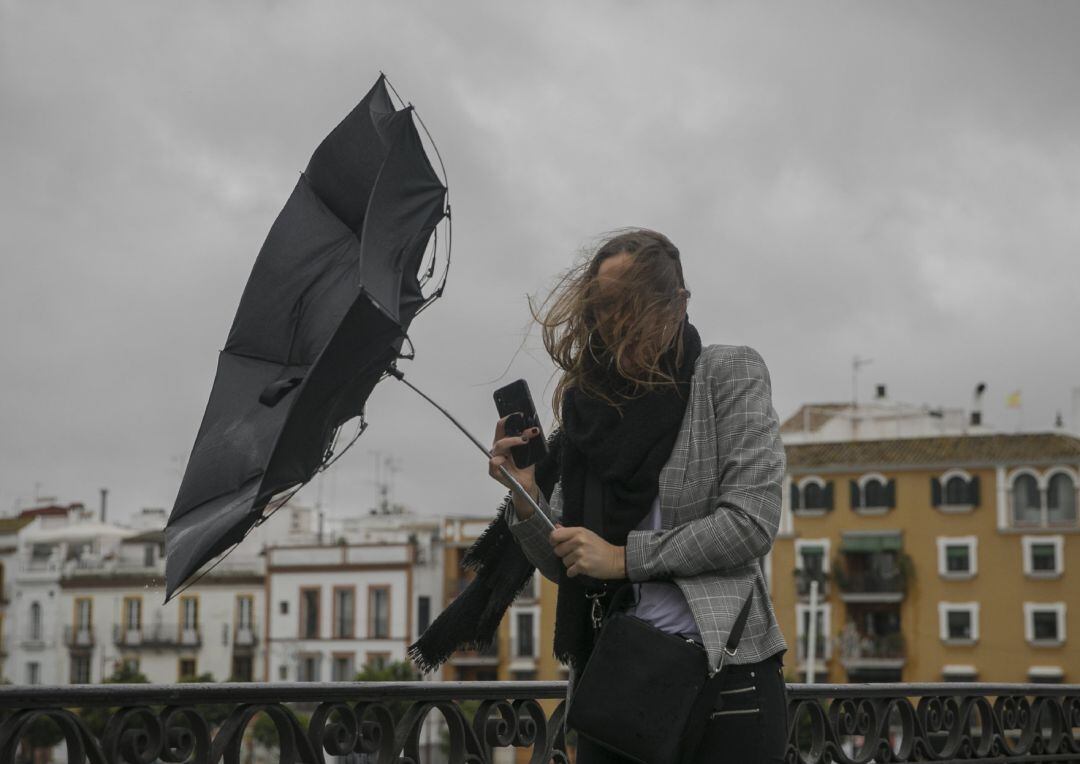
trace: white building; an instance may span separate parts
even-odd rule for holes
[[[100,682],[122,663],[140,671],[152,682],[167,683],[210,672],[217,679],[261,679],[259,611],[263,608],[264,581],[260,557],[231,557],[187,591],[164,605],[163,533],[159,530],[143,531],[102,523],[82,510],[60,518],[36,517],[17,532],[14,564],[6,676],[15,683],[46,684]]]
[[[414,547],[411,543],[372,543],[271,547],[266,550],[267,652],[266,674],[271,681],[350,681],[367,662],[377,665],[406,660],[405,652],[415,635],[415,607],[413,579]]]

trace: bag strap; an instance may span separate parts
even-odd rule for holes
[[[722,654],[720,663],[715,672],[711,672],[696,699],[689,716],[683,734],[682,760],[688,762],[692,761],[703,736],[709,718],[726,676],[726,660]],[[753,584],[750,591],[730,630],[728,639],[723,653],[733,657],[736,653],[749,615],[754,594]]]

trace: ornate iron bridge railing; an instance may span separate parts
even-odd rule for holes
[[[339,756],[354,764],[433,761],[420,739],[429,716],[444,722],[446,751],[440,761],[488,763],[500,747],[524,749],[530,763],[572,761],[562,734],[565,681],[520,681],[516,682],[424,682],[25,686],[0,686],[0,764],[28,760],[41,743],[44,724],[66,748],[68,764],[120,764],[239,762],[248,757],[255,726],[271,724],[277,741],[261,751],[273,761],[324,764]],[[885,762],[1080,762],[1080,685],[950,683],[946,684],[790,685],[788,762],[862,764]]]

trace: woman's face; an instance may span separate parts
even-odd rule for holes
[[[600,263],[596,279],[598,288],[601,294],[607,297],[613,297],[619,286],[618,278],[629,265],[632,257],[629,253],[623,252],[606,258]],[[610,347],[614,344],[610,331],[609,317],[603,307],[597,307],[598,330],[605,343]]]

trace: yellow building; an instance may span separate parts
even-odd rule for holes
[[[792,680],[805,681],[811,613],[816,611],[815,679],[820,682],[875,681],[933,682],[947,680],[1006,682],[1047,681],[1080,682],[1080,601],[1069,594],[1080,578],[1080,524],[1077,511],[1080,480],[1080,438],[1062,433],[986,433],[975,427],[975,433],[816,442],[807,438],[785,438],[788,465],[782,530],[771,554],[770,583],[778,618],[791,646],[787,661]],[[815,579],[822,596],[815,609],[808,599]],[[797,414],[798,426],[805,429],[807,417]]]

